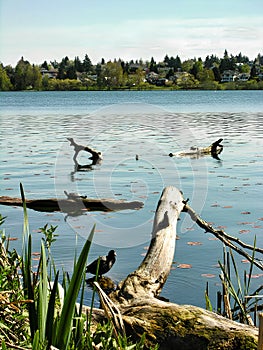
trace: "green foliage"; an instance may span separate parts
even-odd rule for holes
[[[56,238],[54,237],[58,237],[58,235],[54,233],[57,228],[57,226],[55,226],[51,225],[49,229],[47,224],[42,228],[40,228],[40,230],[43,234],[44,236],[45,237],[41,239],[44,241],[45,246],[49,251],[52,243],[56,241]]]
[[[9,91],[13,89],[13,87],[9,77],[5,69],[0,64],[0,91]]]
[[[14,342],[19,343],[22,345],[28,342],[27,316],[25,312],[25,303],[27,302],[24,297],[20,282],[19,270],[20,258],[15,250],[10,251],[9,246],[9,238],[5,236],[4,232],[1,229],[0,233],[1,237],[0,244],[0,301],[1,305],[0,312],[0,340],[2,343],[2,349],[7,349],[6,344]],[[5,218],[0,215],[0,226],[4,223]]]

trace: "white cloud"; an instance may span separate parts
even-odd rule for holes
[[[230,53],[237,54],[241,52],[253,59],[263,48],[263,30],[261,17],[255,17],[249,22],[250,18],[232,18],[234,19],[216,18],[177,19],[137,20],[119,21],[115,23],[93,23],[71,27],[39,28],[24,27],[15,32],[11,30],[2,34],[1,42],[2,50],[1,56],[17,61],[23,53],[32,62],[40,63],[45,59],[60,59],[66,55],[72,58],[77,55],[81,56],[88,53],[94,63],[98,62],[102,57],[106,59],[121,58],[125,60],[142,58],[149,59],[153,56],[157,60],[163,59],[165,54],[172,55],[177,55],[184,59],[215,54],[221,57],[226,49]]]

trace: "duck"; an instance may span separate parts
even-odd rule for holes
[[[90,273],[94,275],[96,275],[98,261],[100,261],[99,266],[98,272],[98,276],[102,276],[102,275],[107,273],[112,267],[114,264],[116,260],[116,251],[112,250],[110,250],[107,256],[100,256],[86,267],[86,273]]]

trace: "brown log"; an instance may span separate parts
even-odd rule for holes
[[[63,199],[52,198],[46,199],[26,199],[26,204],[27,208],[42,212],[50,212],[61,211],[67,213],[76,212],[80,211],[84,208],[90,211],[113,211],[131,209],[138,209],[142,207],[143,203],[139,201],[135,201],[127,202],[122,200],[108,199],[96,199],[84,198],[78,197],[80,198],[70,199],[71,198]],[[15,206],[23,206],[21,198],[14,198],[6,196],[0,196],[0,205]]]
[[[170,185],[163,192],[157,207],[153,226],[151,243],[146,256],[137,270],[127,276],[125,280],[120,283],[116,291],[110,294],[111,299],[121,311],[127,334],[139,339],[145,332],[147,346],[153,346],[159,343],[160,349],[175,349],[179,350],[196,349],[215,349],[220,350],[257,349],[258,328],[235,322],[217,314],[195,306],[173,304],[159,299],[158,297],[170,271],[174,255],[177,220],[185,204],[181,192]]]

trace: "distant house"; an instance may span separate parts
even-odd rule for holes
[[[159,78],[158,80],[157,78],[156,85],[157,86],[165,86],[167,84],[168,80],[169,79],[163,78]]]
[[[178,70],[171,79],[176,82],[176,81],[188,79],[191,75],[190,73],[179,70]]]
[[[222,75],[221,77],[221,81],[222,83],[227,82],[232,82],[236,80],[237,78],[237,73],[235,71],[229,70],[225,70]]]
[[[159,75],[158,74],[154,72],[151,72],[147,74],[146,77],[147,82],[151,84],[155,84],[159,77]]]
[[[238,74],[237,79],[239,81],[248,81],[250,77],[250,74],[248,73],[240,73],[242,74]]]
[[[48,70],[44,68],[43,69],[42,67],[41,72],[42,77],[47,76],[49,78],[51,78],[56,79],[56,78],[58,74],[58,70],[53,68],[54,69],[50,69]]]

